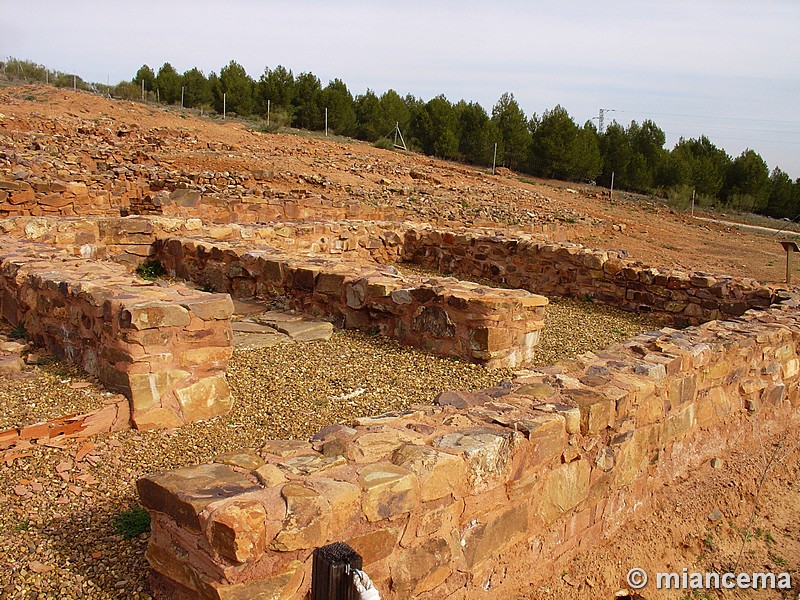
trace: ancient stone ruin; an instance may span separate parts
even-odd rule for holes
[[[509,384],[476,392],[450,391],[413,410],[327,426],[309,440],[271,440],[258,448],[217,456],[212,462],[151,475],[138,481],[139,498],[151,514],[152,530],[147,553],[157,598],[304,598],[310,588],[313,549],[344,540],[362,556],[364,567],[387,598],[439,598],[501,587],[505,577],[535,570],[557,572],[576,551],[610,534],[634,512],[648,508],[659,486],[682,476],[752,433],[753,420],[773,430],[797,424],[800,399],[800,305],[794,290],[749,279],[650,267],[614,252],[593,250],[564,240],[557,223],[519,229],[494,226],[465,228],[410,219],[405,212],[309,195],[268,192],[274,172],[179,174],[136,153],[124,140],[134,136],[144,149],[158,144],[158,134],[119,129],[115,148],[98,128],[88,127],[81,138],[97,145],[83,160],[98,170],[93,179],[62,181],[31,169],[26,176],[0,178],[0,314],[12,325],[23,324],[34,341],[92,374],[120,397],[99,411],[0,433],[0,450],[26,440],[66,435],[83,436],[124,427],[172,428],[226,414],[232,402],[224,372],[233,349],[232,299],[281,300],[300,313],[328,320],[340,328],[367,329],[435,354],[493,367],[519,367],[519,375]],[[547,296],[583,297],[660,317],[666,327],[601,351],[525,372],[546,322]],[[146,260],[162,264],[170,281],[145,282],[131,273]],[[393,265],[405,263],[436,270],[439,276],[404,275]]]

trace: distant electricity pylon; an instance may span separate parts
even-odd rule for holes
[[[599,117],[592,117],[598,120],[598,133],[603,133],[604,125],[604,121],[605,113],[610,112],[615,112],[615,109],[609,109],[599,108]]]

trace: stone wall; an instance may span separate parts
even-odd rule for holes
[[[135,203],[142,203],[146,194],[144,188],[131,182],[122,182],[112,187],[99,187],[83,181],[65,181],[34,178],[29,181],[21,180],[0,180],[0,217],[27,216],[119,216],[120,206]]]
[[[124,394],[130,401],[132,422],[137,428],[173,427],[192,421],[207,419],[227,412],[231,406],[231,396],[224,374],[232,349],[232,334],[229,319],[234,309],[229,295],[201,293],[181,285],[164,287],[132,277],[120,266],[113,263],[78,259],[48,246],[2,237],[0,256],[0,315],[12,324],[22,323],[33,341],[98,377],[107,389]]]
[[[327,254],[382,264],[396,263],[402,258],[403,236],[409,224],[363,221],[321,221],[274,223],[266,225],[216,224],[205,223],[198,218],[142,217],[126,217],[87,219],[42,217],[37,218],[19,217],[0,219],[0,233],[44,243],[67,250],[71,254],[88,258],[107,258],[129,265],[140,264],[152,254],[152,244],[158,239],[175,236],[192,236],[202,232],[203,236],[219,240],[246,240],[254,245],[261,244],[289,252]]]
[[[334,541],[346,541],[364,557],[364,566],[385,598],[480,597],[489,586],[501,589],[506,571],[533,577],[562,569],[575,550],[611,533],[636,510],[646,510],[657,489],[745,439],[782,431],[800,422],[800,353],[800,313],[794,300],[790,306],[748,313],[738,320],[714,322],[681,331],[668,329],[636,337],[627,343],[519,376],[511,386],[474,393],[444,392],[433,405],[400,414],[362,419],[353,427],[332,425],[306,441],[270,441],[262,449],[219,456],[214,462],[148,476],[137,482],[141,499],[152,515],[152,531],[147,556],[156,576],[158,598],[303,598],[309,589],[313,549]]]
[[[786,286],[779,284],[768,285],[749,278],[722,276],[652,267],[626,258],[617,252],[594,250],[575,244],[553,241],[542,235],[503,232],[491,229],[452,230],[409,223],[358,221],[317,221],[243,225],[239,224],[215,225],[192,219],[130,217],[89,221],[21,218],[0,220],[0,231],[62,247],[77,255],[89,257],[105,257],[132,265],[139,264],[152,253],[152,242],[171,236],[191,236],[202,230],[203,236],[219,240],[241,240],[253,245],[264,245],[290,253],[328,254],[361,261],[385,264],[408,262],[457,276],[480,277],[500,285],[524,289],[541,295],[587,297],[628,310],[655,312],[677,327],[737,316],[752,308],[765,308],[786,297]]]
[[[550,296],[587,297],[628,310],[653,312],[663,316],[679,327],[737,316],[752,308],[765,308],[786,297],[785,286],[765,285],[753,279],[710,275],[706,273],[689,273],[673,269],[654,268],[622,257],[618,252],[594,250],[575,244],[549,242],[539,237],[522,234],[511,236],[501,233],[477,233],[471,230],[450,230],[429,227],[408,229],[404,242],[404,260],[456,275],[482,277],[497,283]]]
[[[307,314],[331,318],[338,326],[348,328],[367,328],[438,355],[455,356],[490,367],[523,365],[531,359],[544,323],[544,309],[548,299],[520,290],[500,290],[449,278],[425,279],[400,276],[395,268],[336,260],[315,256],[291,255],[271,248],[249,244],[182,238],[173,238],[155,242],[153,257],[164,265],[168,273],[216,291],[229,293],[238,298],[284,298],[296,309]]]

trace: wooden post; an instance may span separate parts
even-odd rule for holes
[[[362,569],[362,557],[344,542],[337,542],[314,550],[313,555],[311,590],[311,600],[358,600],[358,594],[350,574],[350,569]]]
[[[791,268],[792,256],[794,252],[800,252],[800,248],[795,241],[791,241],[786,240],[781,242],[781,246],[782,245],[786,252],[786,281],[787,285],[791,285]]]
[[[226,93],[223,93],[223,120],[227,119],[226,118]]]
[[[494,145],[494,154],[493,159],[492,174],[495,175],[496,171],[496,163],[497,149],[498,145],[496,142]]]

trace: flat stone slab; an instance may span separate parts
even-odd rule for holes
[[[330,339],[333,333],[333,327],[331,323],[323,321],[299,321],[295,322],[289,322],[277,323],[273,326],[280,332],[287,335],[294,341],[305,341],[326,340]]]
[[[277,311],[267,311],[259,313],[249,313],[244,319],[232,322],[235,347],[242,349],[255,349],[273,346],[290,341],[304,342],[330,339],[333,333],[333,326],[330,322],[309,320],[299,314]]]
[[[251,321],[236,321],[232,323],[232,330],[236,333],[245,333],[268,334],[275,334],[276,328],[271,326],[253,322]]]
[[[142,478],[137,481],[137,489],[143,505],[147,508],[169,515],[178,523],[194,531],[200,531],[199,514],[211,503],[217,500],[260,489],[248,479],[226,465],[213,463],[187,467]]]
[[[234,320],[256,314],[263,313],[267,307],[263,301],[249,300],[244,300],[233,298],[234,310],[234,314],[233,318]]]
[[[234,348],[242,350],[253,350],[261,348],[269,348],[280,344],[287,343],[291,341],[289,337],[274,330],[272,332],[254,333],[234,333]]]

